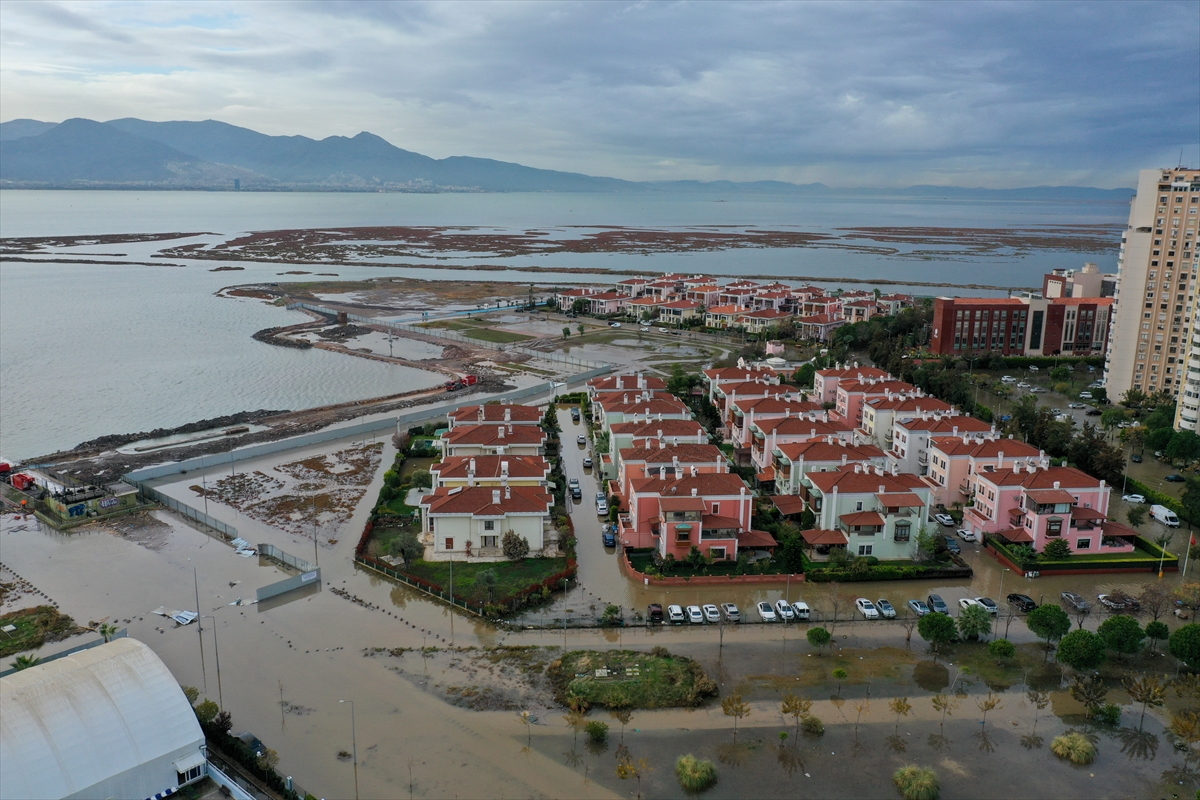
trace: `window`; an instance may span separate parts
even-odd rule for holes
[[[1076,543],[1076,550],[1086,550],[1091,548],[1091,539],[1079,539]]]
[[[908,522],[899,522],[895,525],[894,540],[900,542],[905,542],[910,540],[911,532],[911,524]]]
[[[493,531],[495,528],[495,522],[492,520],[484,520],[484,530],[489,531]]]
[[[203,770],[203,765],[198,765],[189,769],[185,772],[177,772],[177,785],[181,786],[185,784],[200,778]]]
[[[858,556],[868,556],[872,555],[873,549],[873,545],[858,545]]]
[[[856,504],[855,510],[861,512],[863,509],[863,502],[861,501],[857,501]]]
[[[444,550],[453,550],[454,546],[454,538],[445,538]]]
[[[676,542],[690,542],[690,527],[684,526],[676,529]]]
[[[496,548],[497,546],[498,537],[494,535],[490,536],[485,535],[481,537],[482,539],[482,548]]]
[[[720,503],[713,503],[712,508],[712,515],[719,515],[720,511]]]
[[[709,549],[710,556],[715,560],[722,560],[726,559],[726,555],[727,549],[724,547],[713,547]]]
[[[1062,531],[1062,518],[1049,518],[1047,525],[1047,536],[1054,537],[1060,536]]]

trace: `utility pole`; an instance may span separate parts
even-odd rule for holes
[[[201,615],[201,618],[209,618],[214,620],[214,645],[216,657],[217,676],[218,680],[219,708],[223,709],[223,695],[221,686],[221,682],[219,660],[219,647],[217,635],[216,617],[209,615]]]
[[[354,710],[354,701],[350,700],[339,700],[339,704],[350,703],[352,719],[352,753],[354,769],[355,789],[355,798],[358,800],[359,796],[356,747],[356,728]]]
[[[207,690],[206,677],[202,632],[202,619],[197,619],[198,625],[197,629],[199,638],[201,660],[202,666],[202,675],[205,691]],[[194,575],[194,582],[197,610],[197,614],[200,614],[200,608],[198,592],[198,577],[195,565],[193,569]]]

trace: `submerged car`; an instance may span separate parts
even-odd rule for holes
[[[1006,598],[1008,602],[1022,612],[1028,612],[1034,610],[1038,605],[1027,595],[1019,593],[1010,593]]]
[[[607,529],[602,534],[604,547],[616,547],[616,538],[614,532],[608,529]]]
[[[869,599],[865,598],[858,598],[855,602],[856,607],[865,619],[878,619],[879,615],[878,611]]]
[[[939,594],[930,594],[927,598],[927,603],[930,609],[934,612],[948,614],[949,610],[948,606]]]
[[[673,604],[667,606],[667,619],[674,624],[682,624],[686,619],[684,612],[681,606]]]
[[[956,555],[961,554],[961,549],[957,542],[951,536],[945,536],[946,548],[947,550]]]
[[[776,612],[783,622],[787,622],[792,621],[795,617],[795,613],[791,605],[785,600],[781,599],[775,602],[775,608]]]
[[[732,603],[723,603],[721,606],[722,613],[723,613],[727,622],[740,622],[740,611],[736,605]]]
[[[706,621],[712,623],[719,623],[721,620],[721,615],[717,606],[713,604],[706,604],[701,607]]]
[[[696,605],[689,605],[686,610],[686,614],[689,622],[693,624],[701,624],[705,621],[703,613],[700,607]]]
[[[947,514],[936,514],[933,519],[940,524],[947,527],[952,527],[955,525],[955,521],[953,517]]]
[[[998,605],[995,601],[988,597],[977,597],[973,599],[977,604],[985,608],[991,615],[998,615]]]
[[[662,605],[658,603],[653,603],[648,606],[647,617],[648,621],[661,623],[664,619],[664,613]]]
[[[1060,595],[1063,602],[1075,610],[1082,612],[1090,610],[1091,604],[1080,595],[1074,592],[1064,591]]]

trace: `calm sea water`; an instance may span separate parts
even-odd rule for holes
[[[185,262],[181,268],[0,262],[0,454],[17,459],[52,451],[104,434],[146,430],[249,409],[304,407],[380,395],[439,382],[436,375],[318,351],[295,351],[254,342],[249,335],[260,328],[300,321],[300,316],[256,302],[215,298],[212,293],[226,284],[284,280],[281,266],[244,264],[244,273],[211,273],[212,262]],[[814,230],[856,226],[996,227],[1077,223],[1124,223],[1128,211],[1124,203],[979,202],[872,198],[700,197],[688,195],[401,194],[4,191],[0,193],[0,237],[191,231],[208,231],[225,236],[262,229],[391,225],[457,225],[523,229],[578,225],[679,226],[702,225],[798,226]],[[1053,267],[1077,267],[1086,259],[1114,271],[1116,254],[1038,253],[1021,258],[915,261],[816,249],[746,250],[664,255],[598,254],[469,260],[457,263],[582,268],[598,273],[612,269],[825,277],[831,285],[846,276],[878,279],[880,286],[897,279],[1022,286],[1040,284],[1040,275]],[[394,274],[442,280],[570,281],[581,276],[440,270],[436,261],[426,269],[339,266],[330,270],[350,279]],[[141,260],[163,245],[103,247]]]

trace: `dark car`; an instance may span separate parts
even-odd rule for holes
[[[927,598],[927,604],[932,611],[938,613],[949,614],[949,608],[943,599],[937,594],[930,594]]]
[[[647,618],[649,622],[656,623],[662,623],[664,620],[664,613],[662,605],[658,603],[651,603],[648,608]]]
[[[945,536],[946,546],[947,550],[956,555],[961,554],[961,549],[957,542],[951,536]]]
[[[1178,483],[1187,481],[1184,476],[1177,474],[1170,474],[1165,477],[1166,482]]]
[[[1063,602],[1075,610],[1082,612],[1090,610],[1091,604],[1080,595],[1076,593],[1068,591],[1063,591],[1060,596]]]
[[[1086,416],[1100,416],[1103,412],[1099,409],[1092,407],[1085,411]]]
[[[615,535],[610,529],[606,529],[603,533],[603,543],[605,547],[616,547],[616,540]]]
[[[1028,612],[1035,609],[1038,605],[1028,595],[1017,593],[1012,593],[1007,596],[1007,601],[1019,610],[1023,612]]]
[[[248,731],[242,731],[235,736],[242,741],[256,757],[261,757],[266,751],[265,745],[254,735]]]
[[[578,422],[581,420],[581,411],[577,408],[572,408],[571,411],[571,416],[573,421]]]
[[[1142,455],[1138,454],[1131,455],[1131,461],[1134,463],[1142,463],[1143,459]]]

